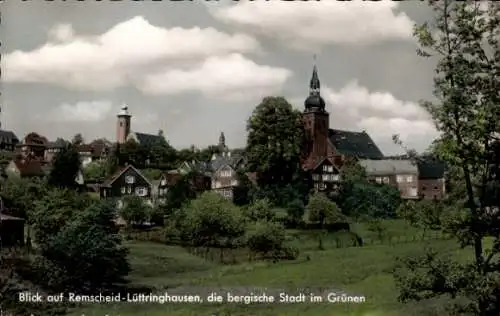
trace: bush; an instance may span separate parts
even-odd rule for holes
[[[247,245],[250,251],[264,255],[278,251],[282,250],[284,243],[286,239],[286,233],[284,228],[281,224],[272,222],[257,222],[247,236]]]

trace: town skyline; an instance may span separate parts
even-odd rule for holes
[[[392,134],[400,134],[411,147],[423,152],[437,134],[425,113],[417,104],[419,99],[429,99],[431,92],[432,62],[421,61],[415,54],[415,44],[411,34],[412,23],[421,21],[428,9],[417,4],[379,3],[363,6],[350,6],[348,13],[340,3],[331,4],[324,2],[290,6],[285,10],[271,10],[271,6],[280,6],[280,2],[209,6],[193,4],[174,5],[142,3],[140,7],[133,4],[75,4],[53,3],[49,5],[31,2],[21,5],[3,3],[5,28],[0,33],[4,43],[2,110],[2,128],[14,131],[20,139],[30,132],[36,132],[53,140],[58,137],[70,138],[79,132],[88,140],[104,137],[114,142],[116,114],[123,103],[128,104],[133,117],[133,130],[154,134],[163,129],[168,141],[177,148],[215,144],[221,131],[225,133],[229,147],[243,147],[246,139],[246,121],[255,107],[266,95],[282,95],[298,109],[303,110],[315,54],[324,97],[330,117],[330,127],[353,131],[367,131],[385,154],[391,154],[399,149],[391,141]],[[282,21],[289,19],[299,24],[316,15],[318,20],[310,27],[290,27],[285,22],[273,23],[278,14]],[[260,16],[260,22],[269,32],[263,33],[258,27],[245,27],[247,16]],[[358,22],[370,12],[373,33],[363,31]],[[189,20],[177,17],[189,9]],[[171,45],[183,37],[182,45]]]

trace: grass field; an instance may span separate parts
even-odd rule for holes
[[[107,315],[112,316],[147,315],[151,316],[170,315],[188,316],[217,315],[245,316],[254,315],[270,316],[291,315],[326,316],[335,315],[358,316],[423,316],[422,308],[431,303],[419,304],[399,304],[396,299],[398,293],[391,274],[396,257],[421,253],[424,248],[429,245],[444,254],[448,253],[465,259],[473,253],[469,250],[460,250],[455,242],[450,240],[437,240],[419,241],[396,244],[386,244],[347,248],[334,248],[325,243],[326,250],[320,251],[314,249],[314,241],[301,243],[301,254],[298,260],[291,262],[270,263],[266,262],[243,263],[236,265],[221,265],[190,254],[181,248],[152,243],[138,242],[127,243],[131,251],[130,258],[133,270],[129,278],[132,284],[154,288],[157,292],[163,292],[167,289],[182,287],[186,292],[195,291],[202,287],[216,289],[264,287],[271,289],[280,289],[291,290],[298,288],[340,289],[346,292],[366,296],[366,303],[345,303],[253,304],[249,305],[239,304],[142,304],[127,303],[86,305],[72,311],[71,315],[100,316]],[[388,223],[390,236],[403,235],[409,239],[414,235],[421,236],[421,232],[407,227],[401,222]],[[361,225],[355,225],[352,229],[364,238],[370,238],[370,233]],[[310,256],[310,260],[305,260],[306,256]]]

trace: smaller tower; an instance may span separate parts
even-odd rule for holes
[[[122,144],[126,142],[129,135],[131,131],[131,116],[128,111],[128,106],[124,104],[121,108],[120,112],[117,115],[117,128],[116,139],[117,143]]]
[[[219,139],[219,141],[218,145],[222,152],[226,147],[225,140],[225,136],[223,132],[221,132]]]

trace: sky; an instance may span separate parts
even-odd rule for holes
[[[229,148],[244,147],[246,138],[246,122],[252,111],[265,96],[283,96],[297,109],[303,109],[315,56],[322,87],[321,92],[330,114],[330,128],[368,132],[383,152],[389,155],[401,151],[392,141],[392,135],[398,134],[408,147],[423,152],[437,135],[429,116],[419,105],[420,100],[432,98],[433,62],[416,56],[417,43],[412,36],[413,25],[432,18],[432,13],[424,2],[403,2],[321,1],[317,2],[247,1],[121,1],[49,2],[48,1],[1,1],[2,21],[0,36],[2,43],[2,108],[1,121],[3,129],[12,130],[21,138],[30,132],[36,132],[53,140],[59,137],[70,139],[78,132],[88,141],[104,137],[114,142],[116,135],[116,115],[122,104],[127,104],[132,115],[132,131],[157,134],[160,129],[175,148],[184,148],[193,144],[198,147],[216,144],[220,133],[224,131]]]

